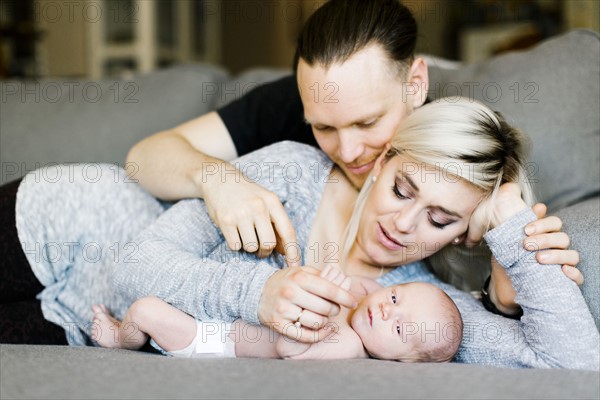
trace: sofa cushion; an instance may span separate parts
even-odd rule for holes
[[[0,398],[17,398],[140,399],[148,398],[159,399],[173,398],[186,399],[443,399],[597,399],[600,394],[600,378],[597,372],[569,370],[513,369],[451,363],[404,363],[368,359],[317,361],[300,361],[257,359],[193,359],[173,358],[131,351],[85,347],[15,345],[0,345]]]
[[[583,295],[594,318],[597,327],[600,331],[600,197],[595,197],[560,210],[555,214],[564,221],[563,231],[569,234],[571,241],[571,248],[579,251],[581,260],[577,267],[582,273],[584,277],[584,283],[581,288]]]
[[[263,68],[253,68],[239,74],[231,78],[221,87],[217,101],[217,109],[241,97],[253,89],[258,86],[284,77],[292,74],[292,70],[285,69]]]
[[[222,69],[206,65],[189,65],[162,70],[145,75],[119,80],[105,80],[94,82],[63,79],[34,82],[16,82],[8,81],[0,83],[0,157],[2,166],[0,184],[20,177],[28,171],[51,163],[74,162],[106,162],[123,164],[127,153],[133,144],[150,134],[172,127],[214,109],[221,95],[213,90],[227,80],[227,73]]]
[[[510,53],[479,63],[464,66],[457,69],[450,69],[443,65],[437,66],[435,62],[430,67],[430,98],[461,95],[476,99],[502,113],[507,119],[532,137],[533,145],[528,171],[540,201],[546,202],[552,211],[599,192],[600,188],[600,114],[600,69],[599,58],[600,40],[597,32],[577,30],[548,40],[528,51]]]

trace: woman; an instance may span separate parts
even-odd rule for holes
[[[523,144],[520,135],[486,107],[466,100],[427,105],[407,118],[392,141],[390,151],[380,157],[360,195],[323,153],[307,146],[285,143],[258,151],[238,160],[238,167],[261,184],[278,194],[297,230],[302,265],[335,263],[342,259],[347,273],[376,277],[391,268],[404,265],[379,279],[386,286],[409,279],[428,280],[443,287],[460,308],[466,326],[480,328],[466,333],[457,357],[458,361],[513,365],[598,368],[589,364],[590,357],[572,357],[576,354],[597,352],[598,332],[575,283],[565,281],[559,266],[528,268],[535,259],[535,253],[521,251],[521,228],[533,218],[510,184],[499,191],[501,183],[514,182],[521,186],[524,197],[530,201],[523,173]],[[67,329],[71,344],[85,344],[91,332],[91,304],[104,303],[120,319],[130,302],[145,296],[154,295],[200,320],[217,319],[228,321],[238,318],[272,327],[271,321],[261,318],[261,309],[278,304],[264,290],[267,281],[286,275],[285,260],[277,254],[266,259],[231,251],[200,200],[194,199],[177,203],[134,239],[125,236],[119,243],[93,243],[94,237],[79,238],[79,249],[94,247],[97,251],[76,259],[64,247],[54,261],[31,252],[27,255],[36,275],[47,287],[41,295],[45,316]],[[433,279],[419,261],[445,247],[462,243],[472,218],[499,228],[490,232],[488,243],[503,268],[494,267],[495,274],[511,276],[525,312],[521,323],[490,314],[476,300]],[[26,249],[35,248],[34,243],[51,242],[53,236],[77,242],[81,223],[89,224],[101,238],[104,230],[126,231],[120,224],[133,224],[129,232],[135,232],[162,211],[158,202],[136,221],[130,221],[131,209],[153,198],[141,192],[137,195],[121,193],[106,194],[105,188],[92,182],[79,189],[88,192],[88,198],[105,195],[125,207],[123,221],[108,221],[100,214],[75,222],[72,217],[61,216],[59,221],[39,210],[38,186],[25,179],[20,190],[31,203],[17,203],[19,235]],[[301,324],[303,333],[321,320],[314,298],[307,296],[288,319]],[[343,258],[329,250],[342,240],[347,222],[351,222]],[[553,296],[540,297],[535,284],[547,286]],[[578,330],[577,341],[565,336],[567,327]],[[490,344],[490,323],[501,329]],[[111,290],[110,279],[114,276],[119,295]],[[39,229],[48,225],[45,220],[52,219],[53,231]],[[496,212],[485,213],[488,200]],[[525,334],[526,340],[516,341],[518,334]],[[536,329],[537,339],[526,329]],[[430,330],[418,332],[426,336]]]
[[[260,87],[219,110],[142,141],[130,151],[128,161],[138,166],[135,177],[145,189],[157,197],[168,200],[204,196],[209,212],[232,248],[242,245],[245,250],[265,255],[271,252],[275,242],[293,242],[294,228],[277,196],[265,188],[246,180],[228,164],[220,160],[202,155],[202,151],[227,160],[272,143],[287,139],[318,145],[337,163],[358,188],[365,182],[375,160],[390,140],[402,119],[425,101],[427,89],[427,67],[423,59],[413,57],[417,35],[416,22],[409,10],[396,0],[331,0],[314,12],[304,28],[298,43],[296,62],[297,75]],[[109,238],[95,224],[96,207],[122,207],[142,194],[133,184],[124,186],[115,195],[115,179],[119,185],[127,178],[112,166],[75,166],[61,171],[62,179],[55,179],[57,170],[50,168],[50,176],[33,175],[40,185],[37,196],[53,193],[55,203],[45,202],[47,208],[68,204],[72,210],[91,212],[90,217],[82,217],[82,222],[90,231],[70,239],[60,237],[48,250],[42,242],[24,250],[43,256],[45,251],[64,250],[65,254],[74,249],[70,242],[89,238],[95,241],[126,242],[143,227],[142,223],[154,220],[162,209],[159,203],[147,198],[149,210],[138,210],[139,221],[123,223],[124,232],[111,229]],[[19,182],[0,187],[0,301],[0,342],[57,343],[64,340],[61,329],[48,336],[55,326],[45,323],[36,295],[44,288],[30,271],[15,230],[15,197]],[[339,309],[338,304],[351,306],[351,299],[346,291],[338,290],[309,269],[296,267],[269,281],[265,289],[270,305],[262,307],[264,318],[285,326],[307,296],[312,298],[312,311],[321,315],[321,326]],[[549,217],[531,224],[539,232],[528,238],[549,248],[563,249],[568,240],[564,234],[554,233],[561,228],[556,218]],[[577,251],[560,250],[545,253],[551,256],[545,263],[577,264]],[[126,256],[135,249],[114,247],[105,251],[105,255]],[[330,254],[335,249],[331,246],[311,249],[312,253]],[[71,188],[65,182],[89,184],[93,190]],[[87,197],[103,185],[109,196]],[[323,98],[332,94],[335,86],[324,86],[326,82],[340,84],[334,98]],[[470,239],[478,241],[482,236],[469,229]],[[70,216],[66,211],[53,218],[59,221]],[[105,219],[112,220],[116,218],[106,210]],[[314,82],[321,83],[320,91],[315,92]],[[92,252],[96,247],[90,243],[85,249]],[[289,298],[278,294],[291,292],[295,294]],[[571,273],[578,274],[577,269],[571,267]],[[305,116],[312,122],[307,126]],[[308,333],[303,339],[311,340]]]

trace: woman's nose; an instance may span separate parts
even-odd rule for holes
[[[415,229],[416,224],[417,210],[407,205],[401,210],[394,215],[394,223],[399,232],[410,233]]]

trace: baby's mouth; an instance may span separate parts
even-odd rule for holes
[[[372,314],[370,309],[368,309],[368,314],[370,326],[372,327]]]

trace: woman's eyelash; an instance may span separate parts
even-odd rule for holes
[[[397,185],[395,183],[392,187],[392,190],[395,195],[400,199],[407,199],[408,197],[403,195],[400,191]]]
[[[445,223],[441,223],[434,220],[430,214],[429,216],[429,220],[431,224],[435,227],[439,229],[443,229],[447,226],[451,224],[454,221],[452,221]]]
[[[443,229],[454,221],[447,222],[445,223],[441,223],[434,220],[430,214],[429,216],[429,220],[432,225],[436,228],[439,229]],[[395,196],[401,200],[405,200],[409,198],[409,197],[402,194],[397,184],[392,185],[392,190]]]
[[[435,221],[431,219],[430,220],[431,224],[435,227],[439,229],[443,229],[449,224],[442,224]]]

